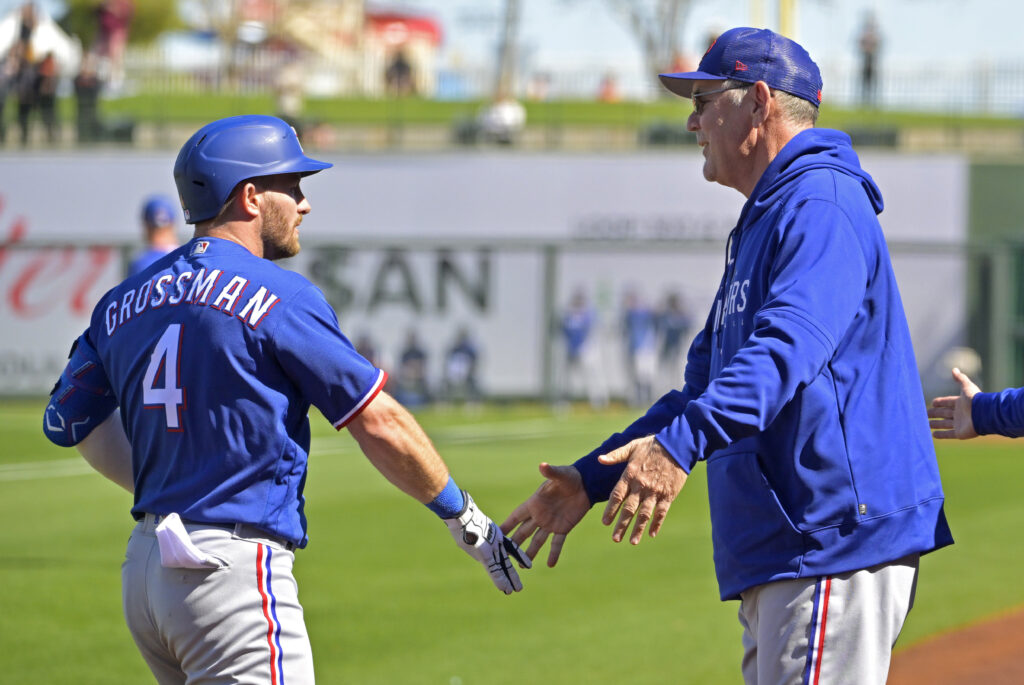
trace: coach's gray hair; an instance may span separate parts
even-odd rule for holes
[[[819,112],[818,108],[808,101],[777,89],[770,89],[784,118],[797,124],[814,126],[816,122]],[[731,98],[734,104],[738,104],[745,94],[748,88],[753,84],[732,79],[725,81],[723,87],[738,87],[734,90],[725,91],[724,95]],[[747,88],[738,88],[745,85]]]

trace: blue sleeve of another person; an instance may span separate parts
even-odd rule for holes
[[[386,374],[360,355],[341,331],[334,311],[317,288],[310,286],[297,295],[293,305],[286,310],[274,333],[274,343],[280,364],[305,397],[339,430],[359,414],[384,386]]]
[[[979,435],[995,434],[1011,437],[1019,437],[1024,436],[1024,388],[1009,388],[997,393],[977,393],[972,399],[972,419],[975,430]]]

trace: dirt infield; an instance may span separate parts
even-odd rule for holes
[[[934,637],[894,654],[888,685],[1018,685],[1024,682],[1024,609],[959,630]]]

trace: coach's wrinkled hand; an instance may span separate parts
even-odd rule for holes
[[[511,540],[506,538],[500,528],[486,515],[477,506],[469,493],[463,491],[465,506],[460,516],[444,520],[457,544],[472,557],[483,565],[497,588],[506,594],[520,591],[523,586],[510,558],[514,559],[522,568],[529,569],[532,564],[531,559]]]
[[[521,546],[532,534],[532,540],[526,554],[533,560],[551,535],[551,541],[547,565],[553,568],[558,561],[566,536],[590,509],[592,505],[584,487],[581,475],[574,466],[553,466],[547,463],[540,463],[540,472],[546,479],[534,494],[516,508],[502,524],[502,530]]]
[[[602,519],[603,525],[610,525],[619,511],[619,518],[613,531],[613,540],[619,543],[623,538],[634,516],[636,520],[630,540],[633,545],[639,544],[646,526],[650,522],[650,537],[655,537],[662,525],[672,503],[686,482],[687,474],[652,436],[634,440],[615,450],[599,457],[599,462],[607,465],[628,462],[627,467],[612,491]]]

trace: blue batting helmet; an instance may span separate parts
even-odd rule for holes
[[[216,216],[234,189],[241,182],[256,177],[295,173],[310,175],[333,165],[306,157],[293,127],[277,117],[262,115],[244,115],[220,119],[204,126],[191,137],[180,150],[174,166],[174,177],[180,198],[186,223],[195,224]]]
[[[160,194],[147,196],[142,209],[142,221],[147,227],[152,228],[173,224],[175,215],[177,211],[172,199],[164,195]]]

